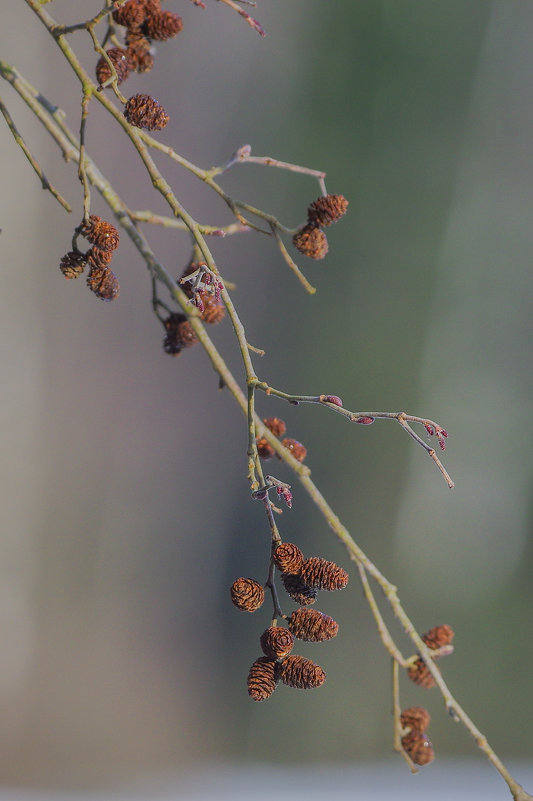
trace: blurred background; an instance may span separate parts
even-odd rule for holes
[[[267,352],[254,362],[261,378],[292,393],[340,395],[349,409],[405,411],[437,420],[450,432],[444,462],[457,485],[451,492],[430,460],[393,422],[348,427],[342,418],[315,406],[288,407],[275,398],[258,397],[259,414],[285,418],[289,434],[305,443],[314,479],[361,547],[395,585],[419,632],[446,622],[456,631],[456,653],[441,664],[451,689],[503,759],[531,762],[533,737],[532,532],[533,170],[533,4],[514,0],[386,0],[261,2],[252,12],[268,32],[263,40],[227,6],[207,0],[205,11],[186,0],[169,0],[167,7],[183,16],[184,29],[177,39],[159,44],[154,71],[129,78],[123,92],[154,94],[172,116],[160,139],[203,168],[222,163],[245,142],[253,152],[327,171],[327,190],[349,198],[348,217],[328,231],[330,251],[324,262],[298,261],[318,293],[306,295],[269,239],[250,233],[211,242],[223,275],[238,285],[234,297],[251,343]],[[82,215],[82,192],[75,173],[8,84],[2,82],[1,95],[46,174],[75,209],[69,216],[41,186],[3,122],[0,126],[2,452],[0,566],[0,783],[42,788],[110,788],[155,777],[207,772],[221,765],[238,772],[258,764],[307,771],[336,764],[366,766],[391,758],[390,666],[354,575],[346,591],[321,597],[319,607],[340,622],[340,635],[325,645],[302,645],[300,652],[323,665],[329,678],[322,689],[304,694],[281,686],[264,705],[249,701],[245,682],[269,611],[244,616],[230,604],[228,587],[239,575],[265,580],[270,533],[261,507],[248,499],[245,421],[198,347],[174,359],[162,352],[162,327],[151,312],[149,273],[125,235],[113,261],[122,291],[115,304],[99,303],[82,282],[65,282],[57,266]],[[79,127],[78,82],[26,3],[7,0],[1,11],[0,53]],[[131,208],[168,213],[127,141],[95,103],[91,105],[86,149]],[[307,176],[240,164],[220,179],[228,193],[275,214],[289,227],[301,224],[319,186]],[[463,731],[445,715],[438,693],[403,684],[401,705],[425,704],[433,716],[429,732],[439,759],[471,757],[503,798],[506,789]],[[347,555],[294,481],[294,507],[279,520],[283,537],[350,569]],[[156,160],[185,207],[202,222],[223,226],[232,221],[225,207],[192,177],[158,153]],[[186,234],[144,227],[153,249],[172,274],[180,274],[190,255]],[[59,22],[77,22],[97,12],[102,3],[55,0],[45,7]],[[210,333],[239,378],[243,373],[228,320]],[[78,32],[71,41],[91,75],[97,60],[86,33]],[[390,763],[392,786],[412,794],[410,775],[399,756]],[[104,203],[94,191],[91,212],[110,218]],[[450,779],[435,765],[434,785]],[[284,466],[274,465],[276,476],[292,481]]]

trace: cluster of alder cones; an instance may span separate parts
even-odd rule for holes
[[[191,261],[184,270],[181,277],[177,279],[192,305],[196,306],[200,319],[207,324],[217,324],[224,318],[226,311],[220,295],[221,287],[221,281],[209,271],[205,262],[197,262]],[[166,333],[163,342],[163,348],[166,354],[177,356],[185,349],[197,343],[198,339],[188,319],[184,314],[175,312],[170,314],[163,322]]]
[[[295,233],[292,240],[295,247],[307,257],[317,260],[323,259],[328,251],[328,243],[326,235],[322,229],[329,226],[343,217],[347,210],[348,202],[344,196],[340,195],[327,194],[320,197],[309,206],[307,212],[307,223]]]
[[[67,279],[78,278],[88,266],[87,286],[100,299],[106,301],[114,300],[119,295],[119,284],[116,276],[109,266],[114,252],[119,245],[119,233],[113,225],[96,215],[90,215],[87,220],[83,220],[76,229],[75,234],[80,235],[92,243],[92,247],[85,253],[77,249],[68,252],[60,260],[60,270]]]
[[[287,448],[299,462],[303,462],[307,455],[307,449],[302,443],[295,439],[286,437],[280,440],[283,447]],[[263,423],[275,436],[279,438],[283,437],[286,432],[286,425],[284,421],[277,417],[263,419]],[[270,444],[265,437],[256,437],[257,452],[261,459],[266,460],[272,458],[275,454],[274,448]]]
[[[160,9],[160,0],[129,0],[113,12],[113,18],[116,23],[126,28],[125,39],[125,47],[112,47],[106,51],[107,58],[101,56],[96,66],[96,78],[101,87],[108,85],[114,77],[110,64],[114,67],[118,84],[123,83],[132,72],[144,73],[150,71],[154,64],[152,41],[165,41],[176,36],[183,28],[182,18],[173,12]],[[153,131],[160,130],[166,126],[169,120],[169,115],[153,97],[145,94],[136,94],[129,98],[125,105],[124,116],[131,125]]]
[[[333,591],[346,587],[349,575],[336,564],[319,557],[304,558],[302,551],[293,543],[281,542],[274,548],[272,556],[274,564],[280,571],[284,586],[290,597],[301,605],[290,616],[282,615],[288,627],[277,625],[277,621],[263,632],[260,638],[261,649],[264,655],[255,660],[249,671],[247,682],[249,696],[256,701],[266,700],[274,691],[280,680],[288,686],[300,689],[309,689],[321,686],[326,678],[325,671],[313,661],[302,656],[291,654],[295,639],[311,642],[321,642],[329,640],[338,633],[338,624],[332,618],[317,610],[308,608],[315,600],[319,590]],[[254,612],[263,604],[265,595],[263,586],[252,578],[239,578],[233,584],[230,591],[233,604],[242,611]]]

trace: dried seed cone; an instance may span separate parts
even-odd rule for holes
[[[106,52],[114,67],[117,74],[117,83],[120,84],[126,79],[134,68],[133,62],[127,49],[116,47],[108,50]],[[99,84],[101,85],[111,78],[111,69],[103,56],[98,61],[96,67],[96,77]]]
[[[424,732],[416,731],[412,731],[401,739],[402,748],[416,765],[423,766],[433,761],[435,755],[432,744],[428,737]]]
[[[261,649],[266,656],[272,659],[282,658],[288,655],[292,649],[294,644],[294,636],[288,629],[281,626],[271,626],[264,631],[260,639]]]
[[[332,591],[345,588],[349,579],[348,573],[335,563],[318,557],[312,557],[304,560],[299,575],[302,581],[306,584],[321,590]]]
[[[97,215],[90,215],[88,222],[82,221],[79,227],[81,235],[94,245],[98,249],[102,251],[113,251],[118,247],[119,241],[119,235],[117,229],[110,223],[102,219]]]
[[[435,650],[451,643],[455,633],[449,625],[444,624],[435,627],[431,629],[422,636],[422,639],[429,649]]]
[[[298,655],[292,655],[285,658],[277,667],[277,676],[282,682],[291,687],[301,689],[309,689],[319,687],[324,683],[326,676],[325,671],[318,665],[311,660]]]
[[[415,706],[406,709],[401,713],[400,722],[403,728],[409,728],[413,731],[423,732],[428,728],[430,721],[430,716],[428,711],[422,707]]]
[[[286,432],[286,424],[282,419],[277,417],[271,418],[265,418],[263,421],[266,427],[278,438],[283,436]]]
[[[113,251],[104,251],[93,246],[87,253],[87,261],[90,267],[100,269],[109,265],[113,256]]]
[[[274,548],[273,559],[275,564],[281,572],[288,574],[297,574],[302,566],[304,559],[303,553],[295,544],[287,542],[282,542]]]
[[[310,258],[317,260],[323,259],[326,255],[328,251],[328,244],[326,235],[321,229],[312,223],[308,223],[297,231],[293,238],[293,244],[301,253]]]
[[[285,590],[294,601],[299,604],[305,606],[314,604],[318,593],[317,588],[306,585],[299,576],[289,573],[282,573],[281,577]]]
[[[317,610],[301,607],[292,613],[288,621],[289,629],[296,638],[310,642],[323,642],[335,637],[338,631],[338,624],[334,619]]]
[[[253,700],[260,702],[265,700],[274,692],[277,683],[276,672],[276,661],[265,656],[257,659],[250,668],[247,680],[248,693]]]
[[[348,205],[348,201],[341,195],[335,195],[329,194],[320,197],[308,206],[308,222],[317,226],[326,227],[342,218],[346,212]]]
[[[259,457],[264,460],[267,460],[273,457],[275,452],[274,449],[267,440],[263,437],[264,438],[256,438],[256,445]]]
[[[222,301],[217,301],[215,297],[205,292],[202,293],[202,300],[204,308],[200,315],[201,319],[207,324],[219,324],[226,314],[226,310]]]
[[[164,323],[167,333],[163,341],[163,347],[166,352],[172,355],[179,353],[182,349],[190,347],[197,343],[198,339],[190,323],[184,314],[179,313],[171,313],[169,317],[165,319]]]
[[[261,584],[250,578],[241,578],[234,581],[230,589],[231,599],[233,603],[238,609],[252,613],[261,607],[264,601],[264,590]]]
[[[153,68],[154,62],[154,57],[151,51],[150,43],[142,33],[132,32],[130,31],[126,37],[127,50],[132,63],[132,67],[136,72],[141,73],[148,72]]]
[[[97,297],[106,302],[114,300],[118,297],[120,288],[117,277],[109,267],[92,268],[87,279],[87,286]]]
[[[144,23],[146,16],[146,10],[144,0],[127,0],[127,2],[119,8],[114,11],[112,15],[115,22],[120,25],[124,26],[131,30],[136,30]]]
[[[123,112],[127,122],[134,126],[152,131],[160,130],[166,126],[170,118],[166,111],[163,108],[153,97],[145,94],[136,94],[128,99]]]
[[[410,665],[407,671],[409,679],[419,686],[427,689],[433,687],[435,683],[433,678],[427,666],[421,657],[418,657],[414,663]]]
[[[62,257],[60,261],[60,269],[65,278],[70,279],[78,278],[82,274],[87,263],[86,255],[74,251],[70,251]]]
[[[183,30],[183,22],[181,17],[174,13],[169,11],[163,11],[157,14],[149,14],[147,17],[143,27],[143,31],[148,38],[159,41],[164,41],[174,37]]]
[[[303,444],[296,440],[292,438],[284,438],[281,442],[282,445],[289,450],[297,461],[302,462],[304,461],[307,455],[307,449]]]

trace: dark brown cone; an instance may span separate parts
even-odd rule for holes
[[[335,563],[318,557],[312,557],[304,560],[299,575],[304,583],[321,590],[332,591],[345,588],[349,579],[348,573]]]
[[[154,57],[150,47],[150,42],[141,34],[130,32],[126,37],[127,51],[132,62],[133,68],[136,72],[141,73],[148,72],[153,68],[154,62]]]
[[[311,223],[309,223],[299,229],[293,237],[293,243],[296,248],[307,257],[317,260],[323,259],[326,255],[328,251],[328,244],[326,235],[320,228]]]
[[[289,574],[297,574],[302,566],[304,559],[303,553],[295,544],[287,542],[282,542],[274,548],[273,559],[276,566],[282,573]]]
[[[143,23],[146,16],[146,10],[144,0],[128,0],[125,4],[114,11],[112,15],[115,22],[120,25],[127,27],[130,30],[137,30]]]
[[[282,658],[288,655],[292,649],[294,644],[294,636],[288,629],[281,626],[271,626],[262,633],[260,642],[263,653],[268,657],[272,659]]]
[[[88,223],[82,222],[79,227],[80,232],[83,237],[96,246],[97,249],[104,251],[113,251],[118,247],[119,241],[119,235],[117,229],[110,223],[102,219],[96,215],[90,215]]]
[[[301,689],[307,689],[319,687],[325,682],[326,675],[323,669],[311,660],[298,655],[292,655],[285,658],[277,667],[277,676],[282,682],[291,687]]]
[[[422,707],[415,706],[406,709],[401,713],[400,720],[401,726],[404,728],[409,728],[413,731],[418,731],[423,732],[428,728],[430,721],[430,716],[428,711]]]
[[[189,320],[187,320],[186,316],[180,313],[171,313],[169,317],[165,319],[164,323],[167,333],[163,343],[164,351],[173,355],[177,352],[194,345],[199,341],[193,329]]]
[[[278,438],[283,436],[286,432],[286,426],[285,422],[281,419],[277,417],[271,418],[265,418],[263,421],[266,427]]]
[[[204,308],[199,317],[207,324],[219,324],[226,314],[226,310],[222,301],[217,301],[213,295],[210,295],[206,292],[200,292]]]
[[[407,754],[416,765],[423,766],[433,761],[435,755],[432,744],[428,737],[424,732],[416,731],[411,731],[410,733],[401,738],[402,747]]]
[[[106,52],[114,67],[117,74],[117,83],[120,84],[127,78],[134,67],[133,62],[128,51],[118,47],[107,50]],[[96,67],[96,74],[97,82],[101,85],[110,79],[112,74],[111,69],[103,56],[98,61]]]
[[[292,454],[299,462],[303,462],[307,455],[307,449],[303,444],[296,440],[292,438],[284,438],[281,442],[282,445],[289,450]]]
[[[409,679],[419,686],[427,689],[433,687],[435,683],[433,678],[427,666],[421,657],[418,657],[414,663],[410,665],[407,671]]]
[[[142,94],[136,94],[128,99],[123,112],[128,123],[137,127],[152,131],[160,130],[166,126],[170,119],[168,114],[163,108],[155,99],[148,95]]]
[[[422,639],[430,650],[436,650],[451,643],[454,636],[454,632],[448,624],[442,624],[444,625],[437,626],[431,629],[422,636]]]
[[[87,261],[90,267],[100,269],[109,265],[113,256],[113,251],[103,251],[94,246],[87,252]]]
[[[117,277],[109,267],[92,268],[87,279],[87,285],[94,294],[103,301],[112,301],[118,297],[120,288]]]
[[[275,452],[274,449],[266,439],[267,438],[256,438],[256,445],[259,457],[264,460],[269,459],[273,457]]]
[[[267,657],[260,657],[254,662],[250,668],[247,680],[248,693],[253,700],[260,702],[265,700],[274,692],[277,682],[276,673],[276,661]]]
[[[285,590],[296,603],[306,606],[314,604],[318,593],[318,590],[305,584],[298,575],[294,575],[289,573],[282,573],[281,577]]]
[[[87,263],[87,260],[85,254],[73,251],[70,251],[62,257],[60,261],[60,269],[65,278],[70,279],[78,278],[82,274]]]
[[[288,621],[289,629],[296,638],[309,642],[323,642],[335,637],[338,631],[338,624],[334,619],[317,610],[301,607],[292,613]]]
[[[164,41],[174,37],[182,31],[183,27],[183,22],[181,17],[170,11],[162,11],[161,13],[148,15],[143,26],[143,31],[148,38],[158,41]]]
[[[238,609],[252,613],[259,609],[264,601],[264,590],[261,584],[250,578],[241,578],[234,581],[230,589],[231,599],[233,603]]]
[[[341,195],[335,195],[329,194],[320,197],[308,206],[308,222],[316,226],[326,227],[342,218],[346,212],[348,205],[348,201]]]

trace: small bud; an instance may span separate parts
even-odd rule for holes
[[[300,569],[299,576],[305,584],[315,587],[320,590],[333,591],[345,588],[349,579],[348,573],[335,563],[319,557],[312,557],[304,560]]]
[[[261,648],[266,656],[272,659],[276,659],[284,657],[288,655],[292,649],[294,644],[294,636],[289,629],[279,626],[271,626],[262,633],[260,640]]]
[[[230,589],[231,599],[233,603],[238,609],[252,613],[259,609],[264,601],[264,590],[261,584],[250,578],[241,578],[234,581]]]
[[[333,618],[315,609],[310,609],[305,607],[301,607],[292,613],[288,621],[289,628],[293,635],[299,639],[309,642],[322,642],[330,639],[336,636],[338,632],[338,624]]]
[[[292,508],[292,501],[293,497],[291,492],[289,488],[287,487],[278,486],[276,489],[278,496],[283,496],[283,497],[288,508]]]
[[[274,691],[277,683],[276,673],[276,664],[275,660],[265,657],[259,657],[250,668],[247,680],[248,692],[252,699],[259,702],[266,700]]]
[[[304,560],[303,552],[295,544],[287,542],[282,542],[274,548],[273,559],[275,564],[281,572],[288,574],[294,574],[298,573]]]
[[[370,416],[360,416],[362,417],[358,417],[355,421],[357,424],[366,425],[370,425],[374,422],[375,418]]]
[[[307,689],[319,687],[325,682],[326,675],[323,669],[311,660],[298,655],[292,655],[285,658],[282,662],[277,665],[277,675],[282,682],[291,687],[301,689]]]
[[[321,396],[321,401],[334,404],[342,408],[343,404],[343,403],[341,399],[337,396],[333,395],[324,395],[326,396]]]
[[[430,423],[425,423],[424,426],[429,436],[433,436],[435,433],[434,427],[429,424]]]

